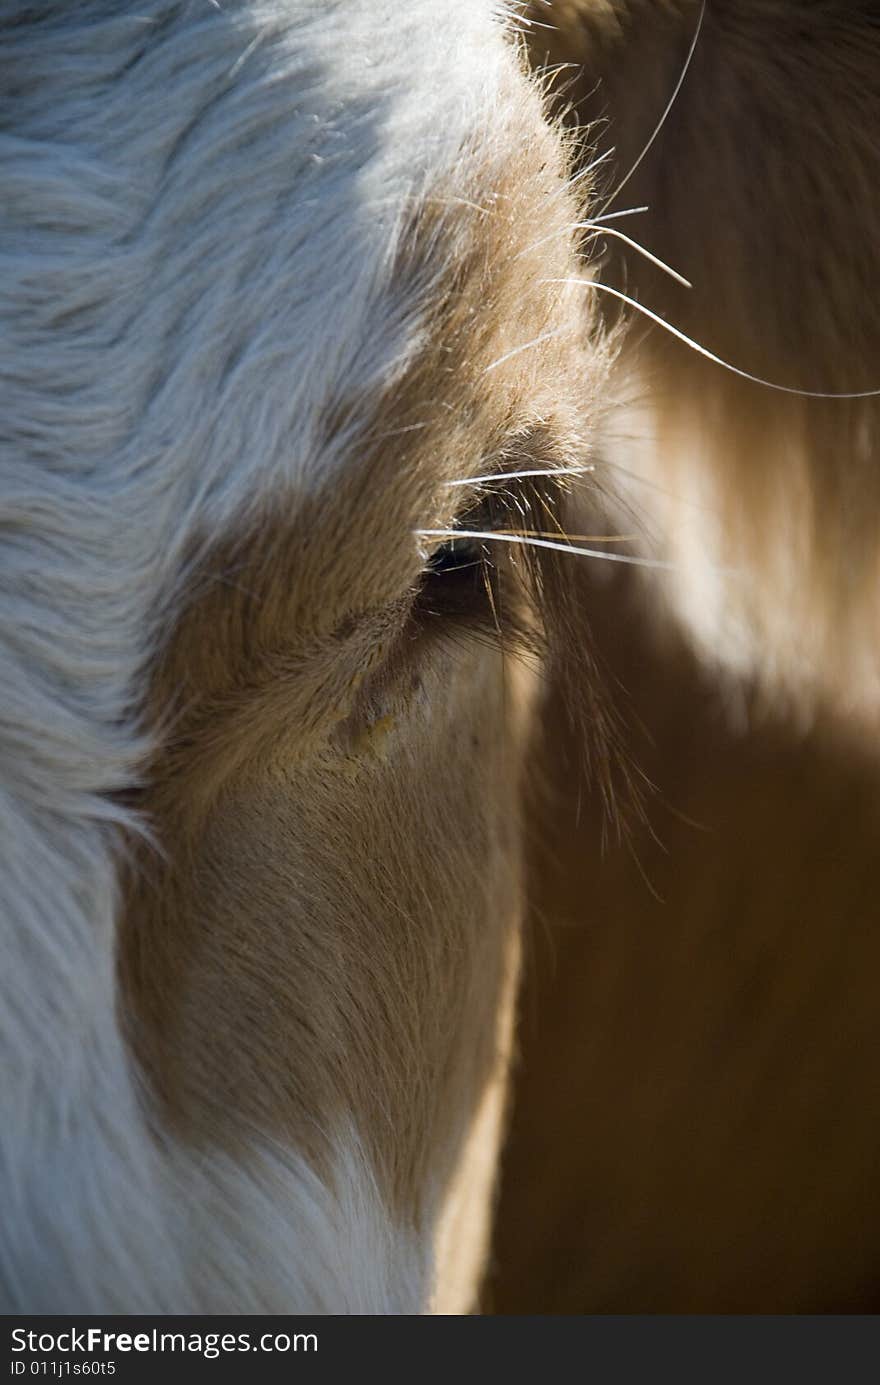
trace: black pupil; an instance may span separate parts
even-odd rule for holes
[[[473,539],[465,535],[460,538],[450,539],[434,551],[427,564],[429,573],[437,575],[457,571],[481,564],[483,559],[483,549],[481,541]]]

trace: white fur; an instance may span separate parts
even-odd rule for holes
[[[299,1157],[264,1143],[243,1163],[212,1154],[200,1167],[187,1155],[182,1172],[187,1188],[182,1204],[190,1210],[185,1240],[191,1259],[187,1269],[199,1303],[207,1312],[288,1314],[293,1304],[298,1312],[324,1314],[419,1314],[430,1301],[433,1267],[431,1240],[393,1222],[383,1202],[357,1134],[351,1129],[337,1137],[334,1171],[325,1185]]]
[[[248,4],[143,0],[132,6],[96,1],[70,6],[4,7],[0,24],[0,563],[0,917],[2,1065],[0,1128],[0,1298],[8,1309],[179,1311],[208,1307],[212,1292],[193,1272],[199,1246],[179,1241],[180,1173],[150,1129],[118,1026],[113,952],[119,810],[109,797],[136,780],[145,747],[137,719],[144,672],[177,611],[193,553],[241,524],[266,496],[289,497],[338,485],[344,439],[330,446],[322,423],[335,404],[361,404],[365,421],[374,389],[401,371],[419,342],[418,302],[403,301],[391,275],[397,233],[408,210],[451,169],[475,131],[488,132],[512,55],[491,5],[477,0],[359,0]],[[210,1253],[227,1262],[229,1305],[295,1309],[318,1304],[416,1307],[392,1233],[354,1175],[340,1174],[340,1196],[324,1207],[315,1178],[299,1169],[282,1175],[292,1184],[289,1218],[271,1240],[271,1290],[243,1282],[256,1218],[237,1212]],[[234,1204],[274,1215],[278,1200],[260,1160]],[[378,1243],[383,1269],[371,1285],[348,1271]],[[322,1247],[313,1283],[297,1260],[297,1237]]]
[[[429,1305],[434,1277],[431,1237],[396,1225],[385,1206],[356,1133],[346,1129],[334,1142],[334,1168],[324,1182],[297,1153],[262,1141],[243,1159],[173,1147],[154,1165],[153,1202],[142,1209],[129,1203],[135,1177],[144,1172],[144,1159],[131,1147],[132,1166],[104,1163],[93,1172],[88,1199],[68,1209],[85,1226],[72,1225],[69,1238],[52,1235],[51,1216],[59,1214],[59,1189],[71,1195],[70,1175],[83,1168],[69,1140],[39,1171],[44,1177],[29,1219],[17,1240],[18,1258],[8,1266],[3,1307],[9,1312],[216,1314],[419,1314]],[[113,1268],[77,1259],[87,1236],[101,1237]],[[47,1238],[60,1256],[45,1275]],[[120,1112],[133,1135],[132,1112]]]

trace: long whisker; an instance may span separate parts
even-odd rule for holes
[[[685,277],[639,243],[619,230],[599,223],[599,219],[590,219],[569,224],[565,227],[553,230],[530,244],[514,257],[518,259],[532,252],[547,242],[573,230],[586,230],[594,236],[609,236],[620,240],[686,288],[692,288],[692,284]]]
[[[595,223],[589,222],[582,223],[582,228],[592,230],[594,235],[600,235],[613,237],[623,242],[682,285],[687,288],[693,288],[692,283],[665,262],[630,237],[616,228],[605,226],[593,230]]]
[[[543,245],[564,235],[568,235],[572,231],[586,228],[592,225],[592,222],[575,221],[556,228],[533,241],[515,255],[513,259],[518,260],[531,253]]]
[[[611,147],[567,180],[565,187],[570,188],[583,179],[587,177],[599,167],[613,157],[616,151],[616,147]]]
[[[618,219],[629,216],[648,212],[650,209],[648,205],[640,206],[602,214],[590,218],[589,225],[594,226],[612,219]]]
[[[591,534],[574,534],[566,532],[560,528],[558,532],[560,540],[576,542],[601,543],[636,542],[642,536],[635,534],[599,535]],[[523,528],[511,529],[502,529],[492,531],[496,534],[517,534],[524,537],[546,539],[551,536],[546,531]]]
[[[695,30],[683,67],[671,96],[662,114],[649,139],[629,171],[606,200],[603,207],[603,212],[607,211],[633,176],[660,133],[674,105],[688,72],[695,51],[702,27],[706,8],[706,0],[702,0],[700,12]]]
[[[499,472],[453,480],[446,484],[450,487],[457,487],[526,478],[565,476],[569,475],[580,476],[591,472],[595,469],[593,463],[582,466],[526,469],[508,472]]]
[[[457,538],[478,539],[489,542],[494,541],[555,551],[576,556],[585,556],[629,565],[669,571],[680,570],[676,563],[607,552],[582,546],[503,532],[451,528],[447,529],[422,529],[414,531],[417,538]]]
[[[577,284],[609,294],[630,306],[703,357],[733,374],[750,382],[778,392],[800,397],[818,399],[858,400],[880,396],[880,388],[858,391],[839,392],[833,391],[814,391],[788,386],[756,376],[722,359],[638,301],[609,285],[594,280],[570,278],[566,280],[552,280],[547,282]]]

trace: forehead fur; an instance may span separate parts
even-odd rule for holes
[[[77,652],[111,642],[115,652],[91,682],[102,720],[118,725],[154,628],[191,574],[194,545],[211,545],[285,495],[292,506],[318,494],[351,465],[358,425],[373,420],[376,396],[407,376],[434,328],[437,298],[449,288],[470,218],[493,214],[499,229],[521,214],[509,197],[513,152],[550,184],[560,152],[541,126],[540,98],[521,78],[517,54],[490,4],[385,5],[353,0],[345,4],[143,4],[135,16],[97,2],[8,25],[0,58],[3,114],[20,138],[4,150],[0,268],[5,299],[0,479],[18,520],[66,571],[44,595],[44,606],[65,610],[67,629],[79,631]],[[527,341],[534,305],[507,304],[499,317]],[[407,258],[413,225],[434,217],[430,254]],[[524,239],[496,237],[495,258],[520,250]],[[114,592],[96,622],[91,590]],[[552,215],[552,199],[534,201]],[[571,208],[557,204],[559,224]]]
[[[327,447],[345,451],[344,484],[330,484],[291,507],[280,494],[255,528],[239,527],[234,546],[215,547],[183,617],[169,635],[153,685],[156,721],[174,720],[155,763],[144,803],[168,851],[165,879],[134,877],[122,940],[127,993],[139,1018],[140,1051],[173,1126],[189,1140],[227,1141],[241,1125],[268,1128],[326,1163],[324,1132],[336,1129],[341,1111],[354,1116],[384,1192],[404,1219],[422,1218],[431,1162],[498,1068],[494,1018],[513,974],[506,950],[515,916],[517,757],[496,656],[477,646],[458,657],[416,656],[402,635],[423,561],[414,530],[450,522],[465,492],[448,486],[495,464],[518,433],[553,439],[561,460],[580,448],[599,371],[589,371],[580,301],[558,282],[571,268],[573,207],[565,194],[561,151],[530,98],[507,114],[508,150],[503,158],[476,133],[462,151],[463,163],[412,206],[395,242],[391,281],[400,295],[419,298],[421,336],[408,362],[367,398],[355,385],[322,421]],[[249,980],[238,997],[228,979],[246,954]]]
[[[14,375],[8,426],[50,427],[47,388],[79,390],[85,407],[65,422],[64,454],[71,469],[111,465],[120,483],[148,463],[154,488],[163,480],[174,514],[220,523],[279,484],[301,492],[319,485],[335,464],[322,419],[341,399],[388,384],[418,349],[423,285],[394,293],[397,244],[417,205],[442,186],[450,196],[467,196],[472,149],[508,149],[510,112],[534,99],[518,79],[516,56],[489,4],[381,4],[352,0],[346,4],[144,4],[135,15],[98,4],[60,10],[4,32],[2,105],[28,148],[6,159],[4,282],[17,286],[17,347],[26,359],[47,348],[46,327],[52,327],[52,361]],[[194,396],[211,406],[193,412]]]
[[[99,0],[77,6],[5,7],[0,48],[0,110],[9,135],[0,146],[5,197],[0,202],[0,389],[0,502],[4,523],[0,653],[2,744],[0,899],[5,963],[0,993],[11,1063],[0,1136],[0,1174],[17,1199],[0,1232],[0,1268],[10,1303],[105,1307],[129,1291],[128,1306],[196,1302],[169,1194],[181,1181],[151,1137],[119,1025],[114,949],[117,903],[116,792],[142,773],[145,748],[140,729],[145,673],[178,619],[182,594],[217,543],[250,530],[272,501],[292,517],[332,513],[335,482],[356,463],[358,430],[376,425],[376,397],[398,391],[397,424],[445,300],[451,339],[463,340],[448,287],[478,224],[492,225],[492,266],[527,248],[523,235],[500,248],[517,215],[505,184],[513,153],[528,146],[537,187],[552,184],[561,158],[491,5],[479,3],[173,4],[147,0],[131,9]],[[391,464],[412,475],[394,532],[407,536],[422,514],[439,515],[444,468],[464,460],[434,416],[432,462],[368,444],[374,496],[386,488]],[[472,360],[485,369],[558,316],[559,291],[546,289],[543,307],[518,308],[526,269],[505,277],[502,337],[472,333]],[[521,355],[497,372],[498,400],[522,399],[552,357]],[[419,565],[416,551],[400,542],[409,567],[369,578],[376,601]],[[572,212],[556,203],[559,231]],[[467,282],[480,283],[472,253]],[[320,562],[307,580],[318,593]]]

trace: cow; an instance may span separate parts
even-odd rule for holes
[[[533,4],[364,0],[88,0],[75,6],[8,3],[0,16],[0,342],[0,620],[3,974],[0,1283],[7,1312],[460,1314],[475,1309],[485,1263],[514,1032],[522,903],[522,786],[546,669],[559,674],[592,771],[612,811],[636,810],[644,790],[617,705],[578,613],[578,564],[630,564],[705,658],[806,708],[826,696],[870,717],[876,687],[874,503],[870,230],[877,195],[865,92],[849,88],[873,25],[867,5],[773,6],[778,50],[749,0]],[[624,182],[651,203],[645,303],[634,297],[633,240],[617,223]],[[608,100],[634,175],[595,152],[594,100]],[[678,164],[638,157],[648,111],[660,117]],[[664,269],[702,284],[671,333]],[[755,147],[760,133],[771,234],[756,248]],[[726,215],[707,237],[708,192],[717,186]],[[712,517],[696,527],[681,516],[695,498]],[[621,544],[618,528],[635,511],[638,536]]]

